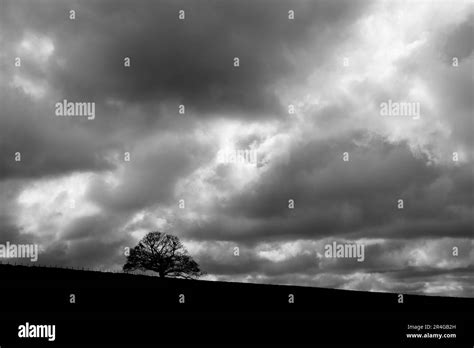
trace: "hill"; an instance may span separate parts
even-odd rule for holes
[[[450,344],[467,343],[473,338],[468,328],[473,324],[474,299],[414,295],[400,294],[365,292],[294,286],[269,285],[160,278],[140,275],[86,271],[54,268],[0,265],[0,306],[2,313],[0,321],[0,343],[20,343],[17,335],[18,325],[25,322],[54,322],[58,331],[56,342],[66,343],[91,343],[92,337],[95,343],[109,344],[155,342],[159,334],[162,343],[200,343],[247,342],[275,344],[280,343],[297,344],[321,342],[356,343],[407,343],[407,333],[425,331],[434,333],[433,328],[425,329],[424,325],[455,325],[435,332],[456,332],[456,337],[449,340]],[[434,344],[448,341],[439,339],[424,341]],[[423,329],[409,329],[409,325],[422,325]]]

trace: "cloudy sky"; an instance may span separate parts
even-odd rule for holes
[[[179,236],[210,279],[453,296],[474,296],[473,181],[473,3],[469,1],[272,1],[268,0],[194,1],[114,1],[0,0],[0,242],[41,244],[38,263],[117,270],[125,263],[124,247],[133,247],[146,232],[158,230]],[[366,247],[364,260],[325,257],[324,246],[333,243],[357,243]],[[95,103],[95,118],[57,116],[55,104],[63,101]],[[419,117],[382,115],[381,105],[387,101],[418,103]],[[219,153],[245,149],[257,155],[257,162],[223,161]]]

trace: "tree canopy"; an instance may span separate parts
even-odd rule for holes
[[[160,277],[171,277],[191,279],[206,274],[200,270],[199,266],[188,253],[179,238],[175,236],[159,232],[150,232],[141,240],[137,246],[131,249],[126,263],[123,268],[124,271],[142,270],[143,271],[150,270],[158,273]]]

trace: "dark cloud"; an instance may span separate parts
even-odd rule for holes
[[[33,178],[51,176],[79,171],[100,171],[113,168],[112,164],[108,159],[108,155],[116,145],[113,140],[105,140],[98,136],[91,125],[78,126],[73,124],[70,119],[54,119],[54,102],[47,105],[32,101],[18,90],[6,90],[2,97],[2,115],[0,122],[2,129],[2,136],[0,140],[0,179],[13,178]],[[15,155],[18,151],[21,155],[21,162],[15,162]]]
[[[79,170],[85,171],[111,169],[106,157],[112,151],[122,149],[124,143],[136,143],[137,132],[141,137],[150,129],[169,126],[169,122],[155,124],[156,120],[176,111],[179,103],[186,104],[188,116],[201,117],[210,114],[252,118],[281,116],[283,112],[273,86],[282,79],[297,81],[304,77],[309,66],[301,63],[300,56],[311,53],[311,59],[322,59],[364,7],[353,2],[317,3],[306,1],[249,3],[231,0],[224,7],[214,0],[198,4],[188,1],[166,1],[142,4],[123,1],[106,1],[91,3],[72,1],[59,4],[55,1],[17,2],[6,1],[2,5],[2,39],[6,48],[2,69],[5,80],[11,82],[16,75],[38,84],[45,83],[46,95],[43,99],[35,101],[23,96],[21,90],[2,92],[2,112],[1,125],[7,135],[2,141],[1,175],[33,177]],[[92,121],[60,120],[54,117],[54,103],[64,100],[96,102],[97,119]],[[18,47],[28,34],[37,45],[47,37],[54,46],[54,53],[44,62],[35,61],[39,53],[18,53]],[[28,159],[20,166],[11,161],[12,153],[19,151]],[[296,11],[298,21],[288,22],[287,15],[289,8]],[[232,67],[233,56],[240,56],[242,66],[237,70]],[[186,22],[176,19],[179,8],[187,11]],[[132,58],[132,67],[124,70],[123,59],[126,55]],[[23,60],[21,69],[13,67],[13,61],[17,55]],[[326,29],[334,21],[339,31],[329,34]],[[70,9],[76,10],[77,19],[71,22],[68,17]],[[316,44],[325,50],[315,50]],[[106,103],[112,100],[120,105]]]
[[[0,244],[5,244],[6,242],[22,244],[23,243],[28,244],[40,241],[40,239],[31,234],[26,233],[22,233],[23,231],[13,222],[10,216],[0,215]]]
[[[273,84],[285,78],[294,81],[296,76],[303,77],[309,66],[301,64],[300,58],[309,53],[313,61],[322,60],[331,51],[331,47],[342,37],[350,25],[368,2],[340,1],[336,2],[286,1],[228,1],[224,7],[219,1],[207,1],[197,4],[190,1],[162,1],[154,3],[147,2],[107,1],[88,3],[79,1],[61,4],[45,1],[33,4],[21,1],[14,4],[7,2],[5,13],[6,27],[14,40],[22,39],[20,34],[30,30],[51,36],[55,46],[55,57],[48,75],[50,83],[63,96],[70,99],[83,99],[101,102],[107,98],[115,98],[130,103],[160,102],[171,99],[183,102],[203,115],[207,112],[237,112],[246,117],[254,117],[249,113],[272,114],[281,112],[278,100],[272,90]],[[123,57],[130,57],[132,61],[131,69],[123,69]],[[185,9],[187,18],[184,22],[177,19],[179,9]],[[77,19],[71,23],[68,19],[69,8],[76,11]],[[296,13],[297,21],[288,21],[288,12],[292,8]],[[240,57],[241,65],[237,70],[233,68],[233,57]],[[18,28],[16,23],[26,23],[27,27]],[[16,21],[12,22],[10,14],[15,14]]]
[[[470,16],[466,20],[466,21],[460,24],[452,31],[448,33],[447,37],[445,37],[444,47],[444,51],[450,63],[452,63],[452,58],[457,57],[461,61],[466,58],[472,55],[473,49],[472,35],[474,28],[473,24],[474,16],[471,11]]]
[[[176,196],[175,187],[179,179],[187,176],[210,157],[209,144],[203,143],[192,137],[168,135],[164,134],[150,139],[139,148],[130,150],[130,162],[126,162],[122,179],[117,187],[98,177],[89,187],[89,197],[104,208],[109,210],[127,212],[135,211],[155,205],[176,205],[180,198]]]
[[[353,238],[359,236],[417,238],[423,236],[449,236],[466,237],[471,234],[472,219],[470,215],[457,214],[453,207],[468,205],[471,200],[470,166],[443,169],[425,166],[425,158],[416,158],[406,144],[391,144],[379,138],[375,138],[365,145],[356,145],[352,140],[308,141],[294,148],[289,161],[274,163],[255,184],[215,205],[213,219],[207,219],[208,223],[186,228],[188,236],[198,239],[234,240],[248,242],[276,238],[282,239],[309,238],[349,235]],[[350,162],[343,162],[342,155],[346,150],[350,155]],[[295,200],[295,210],[288,209],[288,199]],[[404,210],[397,209],[398,199],[404,199]],[[462,187],[451,186],[452,176],[459,178],[455,182]],[[358,139],[356,134],[348,139]]]

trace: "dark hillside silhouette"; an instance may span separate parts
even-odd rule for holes
[[[0,264],[0,340],[3,347],[26,346],[18,336],[18,325],[25,322],[36,323],[51,322],[57,325],[56,343],[93,344],[137,346],[141,343],[155,343],[158,336],[161,343],[169,344],[178,342],[194,347],[211,342],[219,346],[231,337],[236,337],[242,343],[252,342],[260,346],[266,345],[273,347],[284,342],[292,347],[302,344],[315,344],[328,342],[352,345],[356,342],[375,344],[379,342],[414,343],[406,338],[407,326],[420,323],[456,325],[456,337],[449,340],[427,339],[426,346],[455,346],[472,342],[474,299],[412,295],[405,294],[403,303],[399,303],[399,294],[341,290],[295,286],[272,285],[196,280],[121,273],[86,271],[36,266],[16,266]],[[30,346],[37,348],[41,342],[32,338]],[[436,330],[443,333],[450,330]]]

